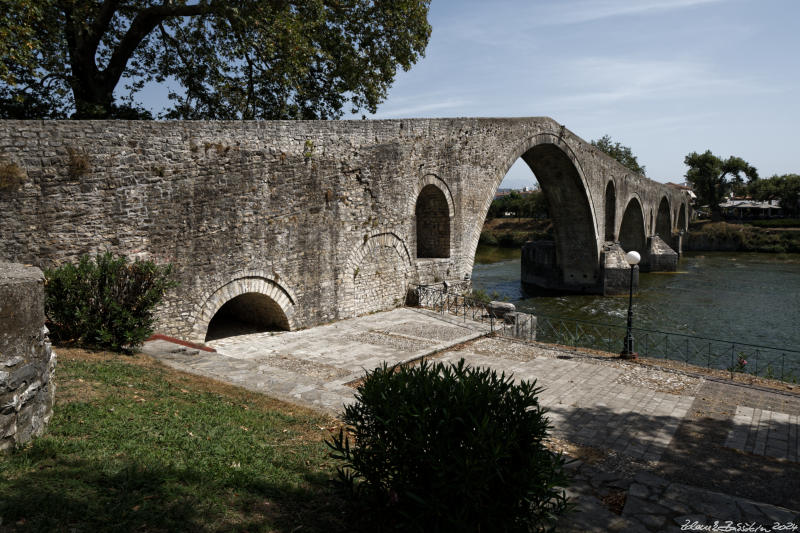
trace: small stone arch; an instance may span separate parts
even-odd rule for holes
[[[610,179],[606,185],[604,213],[605,211],[604,224],[605,231],[604,240],[607,241],[615,241],[616,225],[616,187],[613,179]]]
[[[298,328],[295,319],[295,307],[296,299],[290,290],[276,280],[267,277],[260,273],[241,273],[234,279],[218,288],[203,298],[203,302],[193,326],[190,340],[197,342],[204,342],[212,319],[224,305],[240,297],[239,304],[254,304],[256,298],[268,309],[282,312],[283,317],[277,317],[276,324],[279,329],[292,330]],[[251,300],[242,302],[240,296]]]
[[[364,241],[352,251],[346,262],[341,282],[341,295],[338,303],[340,319],[393,308],[404,304],[409,282],[413,272],[411,255],[404,241],[393,232],[380,232],[364,237]]]
[[[625,252],[633,250],[638,251],[644,258],[646,255],[646,246],[647,242],[645,224],[641,200],[637,196],[633,196],[628,202],[623,215],[619,233],[620,244]]]
[[[426,174],[420,178],[414,186],[412,193],[408,199],[408,203],[407,212],[412,213],[414,212],[419,195],[424,188],[429,185],[433,185],[440,189],[443,193],[447,202],[449,214],[452,218],[455,214],[455,203],[450,188],[444,179],[434,174]]]
[[[452,254],[452,229],[455,210],[451,192],[444,180],[432,174],[428,174],[418,182],[413,195],[409,200],[413,203],[410,210],[414,213],[412,234],[415,240],[416,258],[449,258]]]
[[[687,205],[684,201],[679,207],[679,210],[677,220],[677,231],[685,230],[689,227],[687,225],[688,221],[687,210]]]
[[[654,233],[659,235],[665,242],[670,243],[671,239],[673,223],[672,222],[672,212],[668,199],[665,195],[660,201],[655,223]]]
[[[444,193],[435,185],[428,185],[423,188],[418,197],[415,208],[414,219],[416,243],[416,258],[446,258],[451,256],[451,218]]]

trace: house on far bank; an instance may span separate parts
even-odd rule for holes
[[[747,218],[764,218],[781,217],[783,214],[782,209],[776,199],[770,202],[766,201],[756,201],[748,199],[731,199],[719,204],[724,218],[736,218],[740,219]]]

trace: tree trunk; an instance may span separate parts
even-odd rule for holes
[[[103,119],[110,118],[113,106],[113,88],[110,90],[104,88],[105,84],[98,80],[93,80],[87,83],[73,83],[73,93],[75,100],[76,111],[73,118],[78,119]]]

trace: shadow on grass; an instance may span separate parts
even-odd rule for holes
[[[0,531],[324,531],[328,532],[347,531],[344,502],[331,487],[326,476],[305,471],[300,474],[309,485],[302,487],[267,482],[262,478],[248,474],[232,475],[224,480],[215,479],[208,474],[191,468],[153,467],[130,461],[109,460],[110,464],[102,464],[75,458],[58,457],[58,452],[42,440],[30,448],[5,459],[35,465],[35,469],[8,480],[7,472],[0,472],[3,478],[0,494]]]

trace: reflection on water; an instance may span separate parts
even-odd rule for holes
[[[640,293],[634,297],[634,325],[638,327],[769,346],[796,348],[800,345],[800,254],[771,254],[708,252],[687,253],[681,260],[676,273],[644,273],[640,275]],[[500,294],[502,298],[515,303],[518,309],[545,315],[566,317],[603,323],[622,324],[626,319],[628,296],[571,295],[567,296],[524,298],[520,285],[520,251],[480,246],[478,251],[472,277],[475,288]]]

